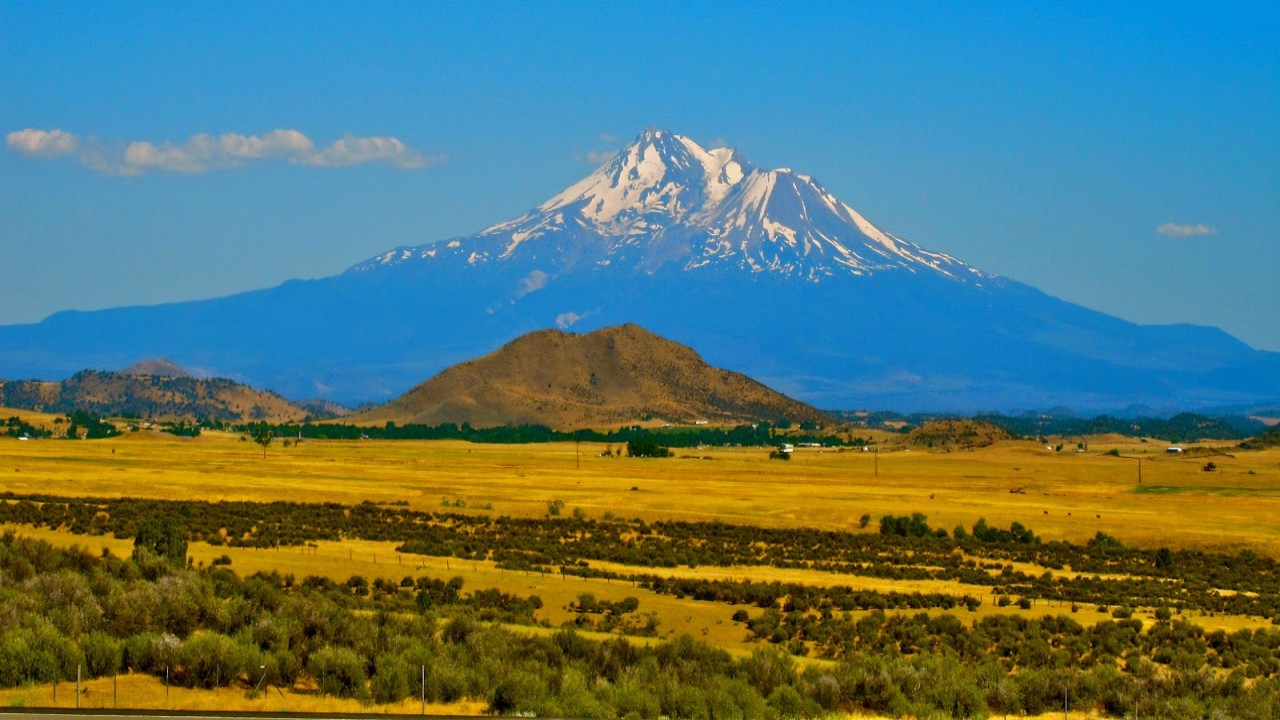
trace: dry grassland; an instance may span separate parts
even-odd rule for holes
[[[1137,546],[1170,546],[1232,551],[1247,547],[1280,557],[1280,449],[1199,457],[1165,456],[1162,443],[1093,443],[1087,452],[1053,452],[1036,443],[1013,441],[974,451],[936,454],[917,450],[870,452],[798,449],[791,462],[770,461],[760,448],[712,448],[677,451],[677,458],[664,460],[599,457],[605,446],[595,444],[489,445],[452,441],[309,441],[287,448],[275,442],[264,460],[260,447],[229,434],[208,433],[194,440],[141,431],[111,440],[69,442],[0,440],[0,490],[80,496],[182,498],[324,502],[405,502],[414,509],[434,511],[457,498],[495,515],[542,516],[552,498],[597,517],[607,513],[649,519],[720,520],[746,524],[855,529],[859,516],[924,512],[934,526],[972,525],[980,516],[1001,527],[1018,520],[1045,538],[1082,542],[1101,530]],[[1201,469],[1210,459],[1218,469],[1207,473]],[[1115,446],[1125,457],[1104,454]]]
[[[1045,538],[1082,542],[1101,530],[1134,545],[1229,550],[1246,548],[1280,557],[1280,450],[1195,457],[1165,456],[1163,444],[1120,438],[1093,439],[1087,452],[1051,452],[1039,444],[1013,441],[976,451],[937,454],[915,450],[869,452],[799,449],[790,462],[771,461],[759,447],[677,450],[675,459],[652,460],[600,457],[604,444],[482,445],[449,441],[308,441],[286,448],[278,441],[266,451],[231,434],[209,433],[193,440],[144,431],[102,441],[19,441],[0,437],[0,491],[81,496],[221,499],[259,501],[407,503],[413,510],[440,511],[445,501],[464,500],[472,511],[498,515],[543,516],[552,498],[593,515],[692,520],[719,519],[734,523],[856,530],[860,515],[882,516],[923,511],[934,526],[972,525],[980,516],[1000,527],[1019,520]],[[393,543],[353,540],[274,550],[190,545],[192,560],[205,565],[224,553],[242,576],[264,569],[302,577],[464,577],[466,589],[491,588],[545,600],[538,617],[554,626],[574,618],[564,607],[584,591],[611,602],[637,596],[641,613],[656,613],[662,637],[687,633],[738,655],[751,651],[744,626],[730,621],[730,606],[660,595],[620,582],[498,570],[492,563],[396,554]],[[242,692],[169,689],[151,676],[120,677],[121,706],[180,709],[347,712],[370,709],[354,703],[300,691],[271,692],[251,701]],[[894,581],[805,570],[762,567],[640,569],[595,561],[594,567],[675,577],[741,579],[983,596],[991,589],[944,581]],[[127,555],[133,542],[19,526],[20,534]],[[53,706],[51,686],[0,691],[2,705]],[[1267,619],[1187,614],[1197,625],[1226,630],[1267,625]],[[1071,611],[1054,603],[1037,603],[1029,612],[987,602],[973,614],[1057,615]],[[86,682],[85,707],[107,707],[113,696],[110,678]],[[1072,616],[1086,626],[1110,617],[1089,605]],[[484,709],[474,704],[429,707],[427,711],[475,714]],[[73,686],[61,685],[57,706],[74,707]],[[375,709],[379,712],[420,712],[417,701]],[[1018,570],[1042,572],[1046,569],[1019,565]],[[1150,623],[1149,610],[1134,615]],[[1126,457],[1106,455],[1114,447]],[[1201,470],[1212,459],[1217,470]]]

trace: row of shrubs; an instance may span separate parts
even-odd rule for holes
[[[1124,665],[1025,664],[1012,673],[992,655],[918,643],[911,654],[866,646],[831,664],[799,666],[787,652],[765,646],[740,659],[688,637],[643,647],[620,639],[593,641],[566,629],[546,636],[503,629],[509,619],[485,606],[417,601],[424,590],[447,601],[450,591],[415,582],[361,596],[346,585],[315,577],[296,581],[270,573],[241,578],[226,567],[192,570],[140,546],[135,557],[96,556],[81,549],[63,550],[9,533],[0,537],[0,685],[72,678],[78,666],[97,676],[124,670],[167,675],[174,682],[194,687],[232,686],[253,694],[256,688],[314,682],[323,694],[389,703],[424,692],[430,701],[482,700],[494,713],[578,717],[787,718],[858,712],[925,717],[971,717],[992,714],[1042,713],[1059,708],[1065,694],[1072,707],[1119,716],[1137,709],[1143,716],[1271,718],[1279,711],[1280,684],[1268,677],[1251,678],[1238,669],[1216,672],[1131,659]],[[964,630],[929,627],[930,618],[898,619],[900,634],[963,637]],[[977,628],[1007,645],[1009,628]],[[889,636],[890,619],[880,616],[876,637]],[[1137,632],[1131,625],[1116,623],[1116,633]],[[19,569],[38,569],[19,580]]]
[[[399,542],[399,552],[495,561],[510,569],[568,568],[577,573],[591,572],[589,562],[600,561],[643,567],[762,565],[817,570],[893,580],[943,580],[993,588],[993,593],[1044,600],[1153,608],[1163,604],[1208,612],[1271,617],[1280,616],[1280,564],[1247,550],[1232,554],[1167,549],[1135,550],[1100,532],[1087,543],[1043,542],[1029,529],[1015,522],[1008,529],[992,527],[980,518],[969,531],[959,527],[952,533],[930,526],[923,514],[883,518],[880,534],[793,528],[761,528],[723,523],[657,522],[611,518],[594,519],[577,512],[568,517],[518,518],[418,512],[401,506],[226,502],[187,502],[135,499],[74,499],[34,495],[0,495],[0,521],[64,528],[74,532],[134,537],[145,520],[168,516],[177,518],[186,539],[237,545],[270,546],[349,538]],[[1015,564],[1032,564],[1055,569],[1072,568],[1073,575],[1016,571]]]

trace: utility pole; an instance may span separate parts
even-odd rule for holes
[[[421,678],[421,714],[426,715],[425,686],[425,664],[420,666]]]

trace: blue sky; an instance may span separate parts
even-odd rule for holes
[[[1280,351],[1280,85],[1280,11],[1275,3],[810,3],[796,9],[782,4],[730,3],[69,3],[0,1],[0,277],[0,323],[34,322],[53,312],[210,297],[333,273],[390,247],[468,234],[526,211],[592,170],[589,158],[616,148],[649,125],[736,147],[757,165],[805,171],[887,231],[1072,301],[1142,323],[1187,322],[1220,326],[1254,346]]]

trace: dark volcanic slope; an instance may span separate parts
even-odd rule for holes
[[[469,423],[476,427],[512,424],[541,424],[559,428],[611,426],[648,419],[687,423],[702,420],[718,423],[763,420],[823,421],[827,418],[812,407],[789,398],[741,374],[711,367],[692,349],[653,334],[636,325],[628,324],[577,335],[551,329],[521,336],[490,355],[452,367],[387,404],[352,418],[353,422]]]

